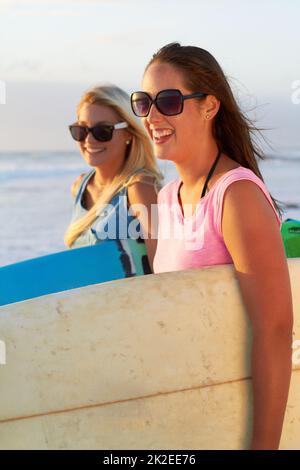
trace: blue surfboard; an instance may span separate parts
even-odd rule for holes
[[[124,240],[108,240],[96,245],[63,251],[45,256],[27,260],[0,268],[0,306],[58,292],[108,281],[146,274],[150,272],[144,243],[140,243],[135,240],[128,239]]]

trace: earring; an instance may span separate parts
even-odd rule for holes
[[[125,142],[127,146],[128,145],[131,143],[131,140],[128,140]]]
[[[210,115],[209,117],[209,114],[206,114],[206,119],[209,119]]]

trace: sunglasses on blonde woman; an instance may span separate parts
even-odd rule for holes
[[[68,126],[72,137],[76,141],[81,142],[85,140],[89,132],[90,132],[96,140],[102,142],[106,142],[111,140],[113,135],[113,131],[119,129],[127,128],[128,124],[125,122],[119,122],[119,123],[108,125],[110,124],[98,124],[92,127],[90,127],[83,125],[75,124]]]
[[[159,112],[164,115],[171,116],[176,115],[182,113],[183,109],[183,105],[185,100],[195,98],[201,98],[207,96],[207,94],[199,92],[194,93],[186,95],[182,95],[181,91],[177,89],[167,89],[159,92],[154,99],[147,93],[142,91],[138,91],[131,94],[131,106],[133,111],[136,116],[141,117],[147,117],[150,111],[152,104],[154,104]]]

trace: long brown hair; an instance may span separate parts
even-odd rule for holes
[[[185,82],[185,86],[192,92],[202,92],[206,94],[213,95],[220,101],[220,107],[218,112],[213,121],[213,135],[220,151],[224,153],[244,167],[249,168],[263,181],[263,178],[258,166],[258,160],[265,158],[264,153],[257,141],[258,136],[264,138],[261,133],[261,129],[257,128],[254,124],[241,110],[238,105],[223,71],[216,59],[207,51],[201,48],[193,46],[181,46],[179,43],[175,42],[166,45],[156,52],[148,64],[145,71],[154,63],[166,63],[171,65],[182,73]],[[281,216],[282,211],[276,200],[272,199],[275,207]]]

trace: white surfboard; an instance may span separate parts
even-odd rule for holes
[[[145,276],[121,280],[77,289],[5,306],[0,308],[0,339],[6,350],[6,365],[0,365],[0,449],[243,449],[248,447],[251,432],[250,325],[242,302],[232,266],[219,266],[205,269]],[[281,449],[300,449],[300,361],[294,361],[291,387],[281,444]],[[295,316],[294,340],[300,340],[300,259],[289,260]]]

